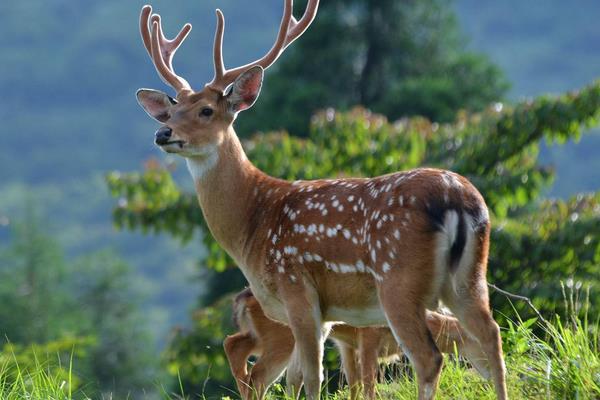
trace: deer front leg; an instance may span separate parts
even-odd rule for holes
[[[241,398],[245,400],[250,398],[251,390],[249,380],[249,375],[247,369],[247,364],[248,358],[255,350],[257,346],[256,340],[248,333],[242,333],[240,332],[233,335],[227,336],[224,342],[224,348],[231,370],[236,382]]]
[[[321,313],[317,294],[315,289],[301,282],[288,284],[283,290],[283,298],[286,309],[289,324],[295,340],[294,352],[299,363],[304,383],[306,400],[319,400],[323,371],[322,362],[324,351],[324,343],[327,333],[322,324]]]

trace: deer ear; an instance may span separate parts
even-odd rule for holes
[[[226,96],[230,109],[235,114],[251,107],[259,96],[262,84],[264,73],[262,66],[254,66],[243,73],[235,80]]]
[[[173,105],[177,104],[177,101],[165,93],[163,92],[151,89],[139,89],[136,94],[138,102],[146,112],[149,115],[156,120],[163,123],[167,121],[170,117],[168,110]]]

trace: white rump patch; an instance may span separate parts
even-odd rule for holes
[[[449,270],[448,261],[449,263],[450,250],[457,236],[459,220],[459,215],[457,211],[453,210],[448,210],[444,216],[444,221],[441,232],[436,234],[435,245],[435,265],[434,278],[432,284],[432,297],[430,300],[437,303],[437,299],[441,288],[449,274]]]
[[[455,293],[460,293],[460,287],[469,281],[469,277],[475,260],[475,234],[473,226],[474,222],[473,218],[469,214],[465,213],[463,216],[466,230],[466,237],[464,249],[454,276],[453,275],[452,284]],[[478,289],[485,292],[486,297],[487,295],[487,286]]]

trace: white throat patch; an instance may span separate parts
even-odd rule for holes
[[[197,182],[201,180],[207,172],[215,166],[218,160],[218,153],[216,148],[213,148],[207,151],[205,155],[201,157],[186,158],[186,163],[194,181]]]

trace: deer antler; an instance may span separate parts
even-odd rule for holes
[[[224,28],[224,17],[221,11],[217,9],[217,25],[213,50],[215,76],[208,86],[218,90],[223,90],[241,74],[250,68],[258,65],[265,69],[271,66],[291,43],[304,33],[316,16],[319,0],[309,0],[305,11],[300,21],[296,20],[292,14],[293,10],[293,0],[284,0],[284,10],[276,41],[270,50],[261,58],[253,62],[227,71],[224,66],[222,51]],[[167,39],[163,33],[160,16],[152,13],[152,7],[147,5],[142,8],[140,16],[140,30],[144,45],[160,76],[163,81],[174,88],[179,93],[185,90],[191,90],[190,84],[183,78],[175,73],[172,63],[173,56],[192,29],[191,23],[185,24],[176,36],[172,39]]]
[[[150,17],[152,10],[151,6],[147,5],[142,8],[140,16],[140,31],[144,45],[160,76],[163,81],[174,88],[177,93],[186,90],[191,90],[191,87],[187,81],[175,73],[172,63],[173,56],[187,36],[192,28],[191,24],[185,24],[176,36],[170,40],[165,37],[162,29],[160,15],[155,14]],[[150,24],[153,26],[150,31]]]
[[[291,43],[300,36],[301,36],[315,18],[318,7],[319,0],[309,0],[305,11],[299,22],[292,16],[293,8],[293,0],[285,0],[283,16],[280,25],[276,41],[270,50],[261,58],[248,64],[228,70],[224,67],[222,51],[224,27],[224,16],[220,10],[216,9],[217,19],[217,25],[214,42],[213,52],[215,76],[208,86],[219,90],[223,90],[241,74],[250,68],[258,65],[265,69],[271,66]]]

